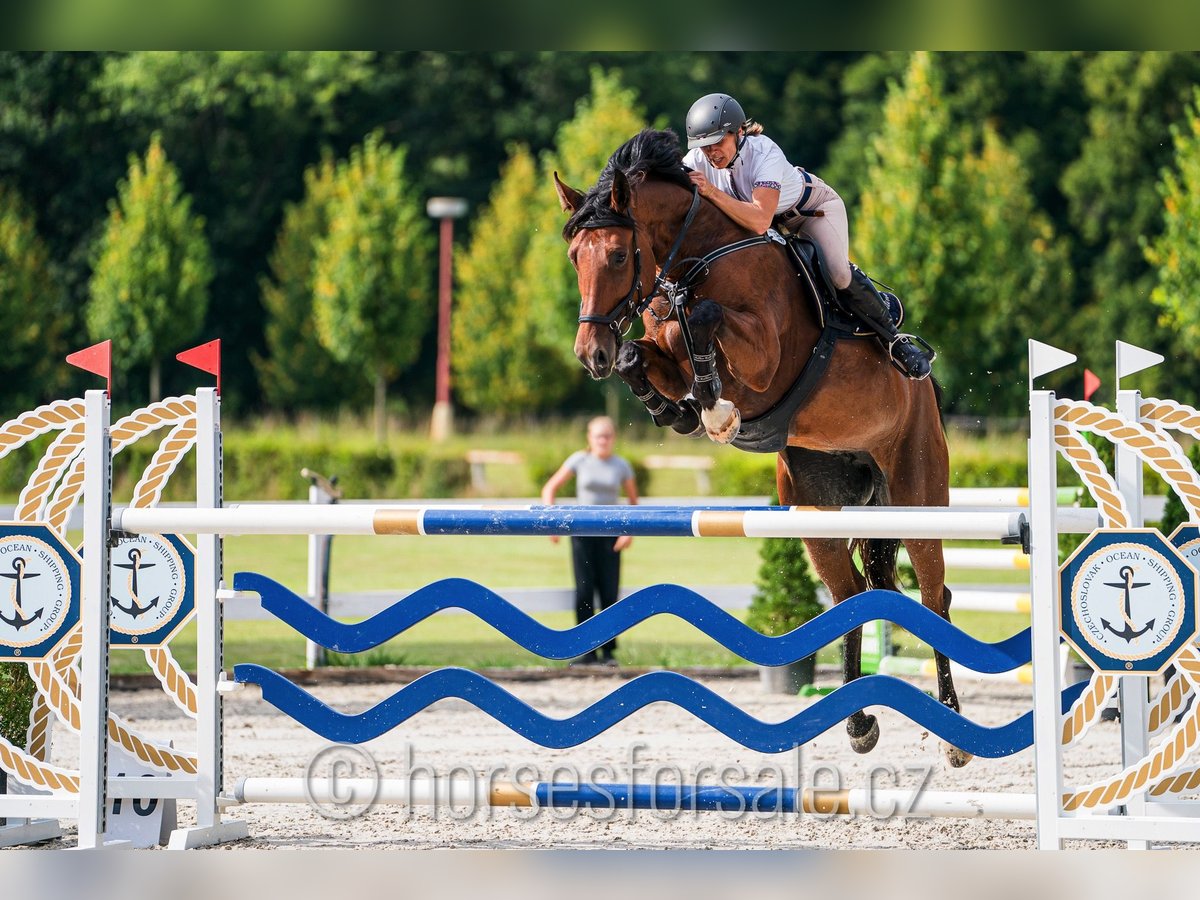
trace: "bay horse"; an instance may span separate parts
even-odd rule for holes
[[[563,230],[582,302],[574,351],[593,379],[604,379],[616,371],[647,407],[657,424],[755,450],[777,452],[776,477],[781,504],[806,506],[948,506],[948,449],[934,379],[914,381],[897,372],[876,340],[826,340],[813,280],[794,264],[786,247],[768,237],[752,235],[695,192],[687,177],[675,133],[645,129],[611,156],[596,185],[583,194],[553,177],[558,197],[569,218]],[[897,590],[898,539],[804,539],[815,569],[836,603],[870,588]],[[950,601],[941,540],[905,539],[924,605],[948,620]],[[863,754],[874,748],[880,734],[876,718],[860,710],[846,721],[852,747]],[[846,682],[862,676],[860,628],[844,637],[843,675]],[[956,711],[960,709],[947,657],[936,653],[939,701]],[[825,371],[789,404],[810,358]],[[636,316],[643,320],[646,337],[626,342],[621,339]],[[971,755],[947,745],[944,749],[951,766],[965,765]]]

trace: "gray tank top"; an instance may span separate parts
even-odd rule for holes
[[[576,474],[576,495],[579,503],[590,505],[616,505],[618,501],[622,484],[634,476],[632,468],[628,462],[619,456],[611,456],[607,459],[601,459],[586,451],[576,451],[563,464]]]

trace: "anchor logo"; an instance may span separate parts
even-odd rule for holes
[[[1122,615],[1125,626],[1123,630],[1118,630],[1108,621],[1101,618],[1101,626],[1117,637],[1124,639],[1127,643],[1144,634],[1154,627],[1155,620],[1151,619],[1139,629],[1133,622],[1131,608],[1131,593],[1133,589],[1147,586],[1150,582],[1133,582],[1134,569],[1129,565],[1121,567],[1119,571],[1122,582],[1105,583],[1106,586],[1122,588],[1124,597]]]
[[[26,571],[27,567],[27,560],[22,557],[15,557],[12,564],[13,573],[0,573],[0,577],[12,579],[14,583],[10,595],[10,599],[14,607],[14,614],[10,617],[0,613],[0,620],[18,630],[22,629],[43,616],[44,607],[40,608],[31,615],[26,616],[22,607],[22,591],[23,583],[26,578],[40,577],[40,573]]]
[[[142,563],[142,550],[135,547],[130,549],[128,555],[129,563],[114,563],[114,567],[130,570],[129,585],[131,600],[129,606],[123,606],[115,597],[111,598],[112,605],[118,610],[134,618],[140,617],[154,608],[158,605],[160,597],[155,597],[142,606],[138,594],[138,571],[143,568],[148,569],[154,567],[156,563]]]

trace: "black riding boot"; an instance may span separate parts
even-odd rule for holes
[[[875,332],[896,368],[909,377],[918,380],[928,377],[931,371],[930,364],[936,356],[928,344],[912,335],[899,333],[893,323],[887,303],[877,290],[870,278],[858,267],[851,264],[852,277],[849,287],[837,292],[844,309]],[[917,341],[924,345],[928,351],[918,346]]]

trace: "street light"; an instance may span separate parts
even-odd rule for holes
[[[451,336],[450,328],[452,279],[453,220],[466,214],[468,207],[466,199],[451,197],[433,197],[427,201],[427,214],[432,218],[440,220],[438,325],[437,344],[435,403],[431,420],[431,438],[435,441],[442,441],[453,432],[453,411],[450,396],[450,370]]]

